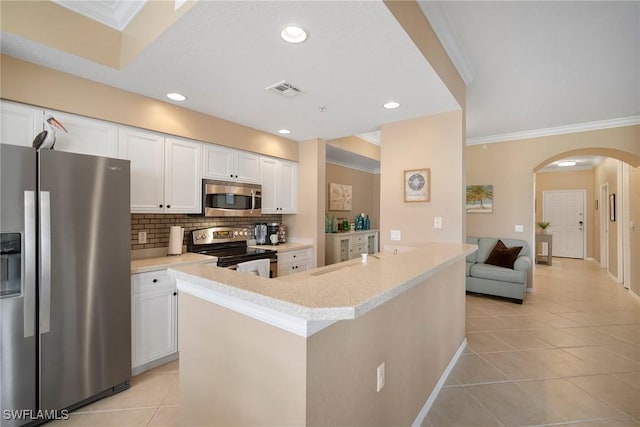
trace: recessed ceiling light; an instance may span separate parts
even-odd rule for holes
[[[286,41],[290,43],[300,43],[306,40],[307,34],[303,29],[297,26],[293,25],[287,25],[281,32],[281,37]]]
[[[169,93],[165,96],[170,99],[176,101],[181,102],[186,100],[186,96],[183,95],[178,93]]]
[[[576,161],[562,161],[557,163],[558,166],[563,167],[575,166],[576,165]]]
[[[401,105],[397,102],[395,101],[391,101],[384,104],[383,107],[387,109],[395,109],[399,107]]]
[[[287,129],[282,129],[278,130],[278,133],[286,135],[289,134],[291,134],[291,130]]]

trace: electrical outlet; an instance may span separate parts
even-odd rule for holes
[[[434,229],[442,229],[443,225],[443,221],[442,217],[434,217]]]
[[[524,232],[524,226],[522,225],[515,225],[515,232],[519,232],[520,233]]]
[[[390,240],[395,241],[400,241],[401,239],[401,231],[399,230],[391,230]]]
[[[140,231],[138,234],[138,242],[139,244],[143,244],[147,243],[147,232],[145,231]]]
[[[385,363],[383,363],[377,367],[377,392],[380,392],[383,387],[384,387],[385,383]]]

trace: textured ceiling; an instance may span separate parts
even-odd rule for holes
[[[308,1],[286,2],[256,1],[200,1],[127,66],[119,71],[7,34],[2,36],[2,51],[12,56],[164,101],[166,92],[180,92],[188,97],[184,107],[272,133],[283,128],[293,130],[289,137],[296,140],[315,138],[332,139],[376,130],[384,123],[458,109],[458,105],[428,63],[381,1]],[[309,36],[306,42],[296,45],[286,43],[279,36],[280,30],[289,23],[297,23],[308,31]],[[286,79],[302,90],[302,94],[294,98],[286,98],[267,92],[265,88]],[[381,105],[392,99],[403,104],[397,110],[385,110]]]

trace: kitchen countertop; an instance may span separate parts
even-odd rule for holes
[[[203,299],[229,307],[228,302],[241,312],[245,305],[253,310],[267,310],[273,314],[300,320],[330,322],[358,317],[391,299],[453,264],[462,260],[478,248],[474,245],[450,243],[431,243],[405,253],[382,253],[370,255],[366,264],[359,259],[331,265],[293,275],[270,279],[200,264],[170,267],[168,274],[178,280],[178,288],[182,291]]]
[[[182,265],[210,263],[214,262],[218,259],[215,257],[193,253],[183,253],[182,255],[172,256],[166,256],[149,258],[135,259],[131,260],[131,274],[156,271]]]
[[[286,242],[288,243],[283,243],[276,245],[249,245],[249,247],[263,249],[273,250],[279,252],[286,252],[310,248],[313,248],[313,244],[309,243],[295,242]]]

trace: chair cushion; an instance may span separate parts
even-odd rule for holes
[[[492,251],[487,258],[484,263],[512,269],[517,258],[522,249],[522,246],[516,246],[509,248],[506,247],[502,241],[503,240],[498,240]]]
[[[470,271],[470,276],[484,279],[516,283],[525,283],[526,275],[526,271],[518,271],[502,267],[486,264],[482,264],[478,263],[471,266]]]

